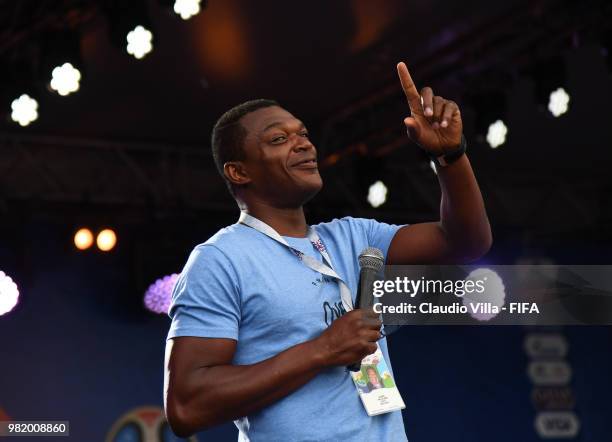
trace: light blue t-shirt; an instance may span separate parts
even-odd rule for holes
[[[308,268],[285,246],[250,227],[240,224],[235,224],[221,230],[203,244],[197,246],[191,254],[175,287],[169,314],[172,320],[168,338],[187,336],[236,339],[237,345],[233,363],[240,365],[253,364],[272,357],[292,346],[316,338],[337,318],[344,313],[337,282]],[[306,384],[279,401],[257,412],[234,421],[239,430],[239,440],[256,442],[263,441],[407,441],[400,411],[371,417],[367,415],[346,367],[334,367],[321,372]],[[349,286],[354,298],[357,290],[359,275],[358,255],[365,247],[377,247],[386,255],[392,238],[400,227],[371,220],[346,217],[313,226],[329,252],[335,270]],[[285,238],[291,246],[320,260],[321,255],[306,238]],[[386,340],[382,338],[379,343],[391,370]]]

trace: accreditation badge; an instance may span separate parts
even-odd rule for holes
[[[351,375],[366,411],[369,416],[373,416],[399,410],[404,409],[405,405],[381,351],[378,345],[376,352],[364,358],[361,362],[361,367],[359,371],[351,372]]]

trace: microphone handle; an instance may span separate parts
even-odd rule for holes
[[[378,273],[375,269],[368,268],[363,267],[360,273],[360,277],[355,308],[363,308],[372,307],[374,303],[373,290],[373,282],[377,279]]]
[[[363,267],[360,272],[360,276],[356,300],[354,308],[356,309],[361,308],[368,308],[373,306],[373,283],[377,277],[377,271],[371,268]],[[361,361],[359,361],[347,366],[347,369],[354,372],[360,370],[361,365]]]

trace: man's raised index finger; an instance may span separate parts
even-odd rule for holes
[[[421,98],[411,77],[407,67],[404,62],[400,62],[397,66],[398,73],[403,90],[405,94],[412,113],[418,112],[416,113],[422,112],[421,107]]]

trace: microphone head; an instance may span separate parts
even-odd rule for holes
[[[360,254],[358,259],[360,268],[368,268],[379,272],[384,265],[384,257],[382,251],[377,248],[372,247],[368,247],[363,250]]]

